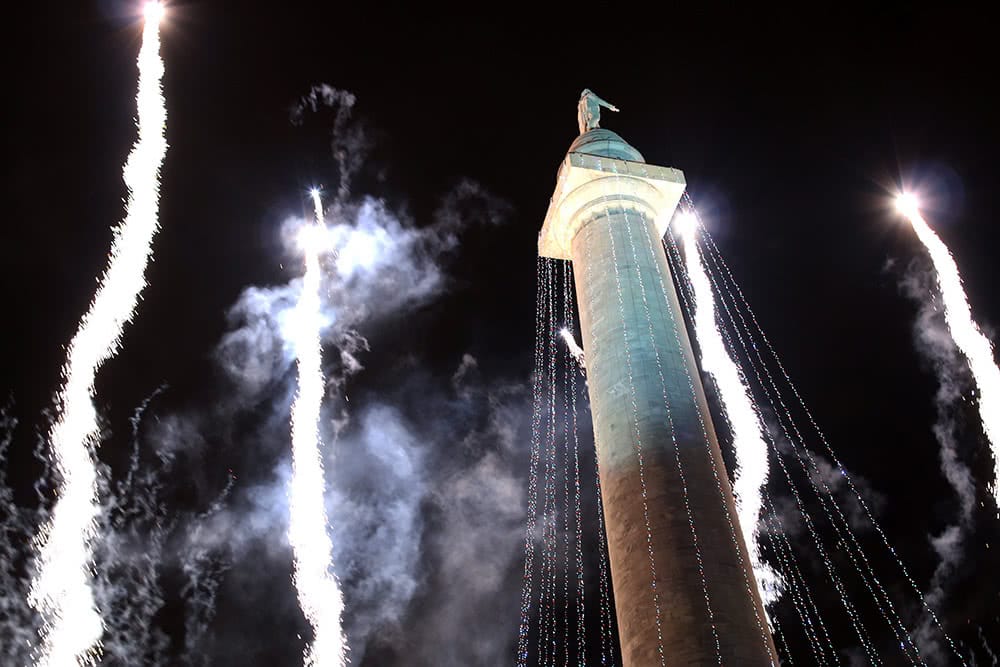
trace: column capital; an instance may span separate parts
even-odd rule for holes
[[[539,256],[571,260],[571,246],[574,237],[587,222],[605,211],[611,212],[624,209],[640,212],[653,221],[660,237],[664,234],[682,195],[686,184],[683,172],[676,169],[587,153],[570,151],[560,166],[555,189],[538,240]]]

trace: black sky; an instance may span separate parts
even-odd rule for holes
[[[930,220],[958,259],[977,320],[988,325],[1000,322],[994,192],[999,179],[995,39],[989,20],[970,9],[905,9],[677,12],[665,5],[646,11],[613,2],[591,10],[538,7],[522,14],[503,4],[395,12],[386,4],[244,2],[174,2],[163,35],[170,149],[163,174],[162,227],[137,321],[129,328],[122,354],[100,377],[101,401],[120,430],[135,404],[161,383],[169,383],[175,405],[205,400],[217,379],[210,353],[227,326],[224,313],[246,285],[287,282],[277,231],[284,217],[302,212],[306,187],[336,179],[328,137],[332,115],[314,114],[299,128],[288,121],[288,108],[313,85],[324,82],[358,96],[354,113],[373,145],[353,190],[380,196],[425,225],[446,192],[467,177],[512,206],[506,225],[469,230],[448,268],[453,281],[447,295],[407,317],[407,333],[366,330],[375,348],[355,391],[384,387],[395,360],[381,358],[379,348],[417,356],[432,375],[449,377],[466,351],[476,357],[483,377],[527,378],[531,363],[535,242],[561,158],[575,134],[575,102],[586,86],[623,109],[603,119],[654,163],[682,168],[694,199],[772,340],[843,461],[888,499],[883,518],[925,578],[933,566],[925,536],[946,524],[955,505],[939,472],[932,426],[934,377],[913,351],[914,306],[897,288],[903,268],[921,253],[911,232],[891,210],[891,197],[900,183],[923,187]],[[22,422],[37,426],[57,384],[63,349],[87,304],[121,210],[120,166],[133,139],[134,60],[141,34],[129,2],[105,0],[76,3],[25,3],[7,13],[4,52],[5,221],[0,226],[0,281],[7,293],[0,378]],[[996,628],[998,578],[983,573],[983,599],[966,604],[951,598],[949,622]],[[31,435],[24,435],[12,460],[27,472]]]

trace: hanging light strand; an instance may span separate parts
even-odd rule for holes
[[[577,664],[582,667],[586,664],[586,636],[585,573],[584,569],[581,482],[580,468],[577,401],[577,371],[570,351],[567,347],[565,361],[568,372],[571,408],[570,417],[570,430],[572,438],[572,448],[574,483],[574,505],[576,596],[577,642],[576,646]],[[575,312],[572,264],[566,261],[564,277],[564,305],[563,328],[574,330]]]
[[[545,552],[542,574],[543,586],[540,592],[542,612],[539,639],[540,665],[555,665],[556,630],[555,599],[556,576],[555,569],[556,554],[555,517],[555,441],[556,409],[555,390],[556,380],[554,334],[554,287],[555,273],[553,260],[548,260],[546,280],[546,351],[545,355],[547,372],[545,454],[544,502],[543,513],[543,541]]]
[[[864,627],[840,579],[832,562],[823,546],[822,542],[788,469],[776,448],[775,459],[783,473],[795,500],[796,504],[816,547],[817,553],[820,557],[841,598],[841,602],[857,635],[869,658],[873,664],[881,664]],[[687,284],[687,289],[689,294],[693,293],[681,259],[679,250],[671,230],[668,228],[669,245],[673,247],[676,259],[674,268],[675,274]]]
[[[802,502],[790,472],[786,468],[780,451],[771,439],[776,459],[785,474],[786,479],[795,497],[803,518],[810,530],[818,551],[822,551],[824,562],[841,597],[842,602],[862,645],[874,664],[880,664],[878,656],[867,630],[847,592],[842,580],[836,574],[832,561],[823,549],[811,517]],[[796,439],[788,429],[786,422],[794,429],[794,421],[789,413],[785,409],[786,421],[781,420],[781,412],[777,408],[780,401],[780,395],[775,399],[754,366],[754,372],[768,399],[778,416],[778,421],[787,440],[792,446],[797,458],[802,466],[801,453]],[[844,544],[843,536],[822,495],[811,477],[807,468],[802,467],[808,482],[821,505],[828,519],[840,538],[838,544]],[[723,310],[732,323],[731,314],[723,298]],[[671,232],[669,241],[676,248],[676,241]],[[892,626],[891,622],[883,610],[883,618]],[[744,340],[740,338],[748,354]],[[848,553],[853,562],[853,554]],[[734,329],[740,334],[733,323]],[[719,292],[717,284],[715,291]],[[869,584],[869,592],[872,592]]]
[[[623,339],[629,385],[629,396],[632,409],[633,447],[637,459],[651,580],[652,596],[658,640],[658,650],[661,666],[666,664],[662,633],[662,613],[649,515],[648,494],[644,470],[643,444],[641,439],[631,351],[628,336],[624,334]],[[701,551],[690,505],[687,486],[672,424],[667,404],[667,416],[688,521],[700,575],[704,599],[712,633],[717,661],[722,664],[721,648],[710,600]],[[618,251],[615,241],[615,225],[607,224],[608,233],[615,276],[617,297],[623,331],[627,328],[622,287],[622,280],[618,258]],[[610,218],[612,214],[608,199],[608,193],[604,192],[605,213]],[[625,217],[624,232],[630,234],[628,221]],[[598,169],[603,171],[603,165],[598,160]]]
[[[540,464],[541,415],[542,411],[544,356],[543,348],[544,336],[544,278],[546,259],[539,257],[536,263],[536,285],[535,339],[534,362],[532,384],[532,429],[529,468],[527,522],[525,537],[525,558],[522,585],[521,612],[516,661],[517,667],[527,667],[529,656],[528,646],[531,623],[534,575],[536,517],[538,489],[538,472]]]
[[[782,529],[773,514],[773,505],[769,496],[765,496],[763,500],[766,514],[764,518],[767,539],[778,562],[780,568],[788,587],[793,606],[799,618],[800,624],[809,644],[814,663],[822,667],[829,664],[824,647],[820,639],[816,625],[812,617],[811,611],[800,588],[799,578],[793,566],[794,554],[789,554],[782,540],[785,535],[777,533]]]
[[[562,574],[563,588],[563,622],[561,635],[563,642],[563,666],[569,667],[570,655],[569,639],[570,631],[570,612],[571,600],[569,588],[570,578],[570,501],[569,478],[570,466],[569,461],[571,440],[570,429],[570,398],[567,389],[570,376],[574,376],[576,372],[569,350],[563,346],[563,362],[561,391],[562,395],[562,417],[561,424],[563,433],[561,450],[562,456],[562,464],[560,470],[562,478],[563,498],[562,506],[563,526],[562,532],[563,552]],[[565,327],[566,315],[566,293],[568,282],[568,261],[561,261],[562,312],[558,316],[562,323],[560,329]]]
[[[918,648],[906,629],[889,596],[856,538],[849,522],[834,499],[833,493],[810,451],[804,444],[804,439],[783,399],[760,353],[758,346],[754,345],[757,358],[777,399],[778,405],[770,401],[777,415],[780,405],[795,436],[790,439],[800,464],[840,540],[845,546],[845,551],[851,561],[853,570],[858,574],[883,618],[892,630],[904,654],[913,664],[923,664]],[[723,298],[726,314],[751,364],[753,360],[740,327],[729,308],[728,302]],[[706,254],[710,254],[714,270],[711,275],[716,291],[723,295],[715,276],[721,272],[719,261],[720,257],[716,247],[714,252],[706,245]],[[729,300],[733,302],[733,309],[742,317],[732,293],[728,291]],[[752,338],[751,331],[745,327],[746,322],[744,317],[742,321],[748,338]],[[763,381],[754,365],[754,372],[763,387]],[[823,493],[819,493],[814,479],[818,481]],[[770,400],[770,392],[766,392]],[[797,441],[802,447],[796,446]]]
[[[686,266],[675,243],[664,242],[664,248],[671,271],[677,276],[678,293],[681,304],[689,320],[693,320],[693,310],[688,301],[693,301],[692,287],[687,278]],[[798,600],[802,597],[796,597],[799,589],[795,588],[793,594],[793,601],[802,621],[804,631],[811,644],[816,641],[807,607],[803,604],[800,609]],[[776,554],[782,567],[782,574],[795,585],[795,578],[788,573],[790,568],[788,561],[783,556],[781,550],[775,549]],[[821,646],[811,648],[817,659],[817,664],[825,664],[825,658]],[[773,505],[770,505],[770,499],[765,490],[762,497],[766,505],[773,511]],[[732,427],[724,410],[722,415],[731,433]],[[794,554],[790,563],[794,565]],[[830,643],[831,652],[835,654]]]
[[[785,368],[767,336],[764,332],[746,298],[721,254],[712,237],[707,231],[703,232],[705,241],[721,269],[720,273],[735,304],[738,298],[743,309],[736,311],[742,315],[744,311],[749,319],[749,325],[744,319],[743,326],[750,332],[750,324],[776,366],[780,375],[791,392],[823,446],[824,450],[845,480],[867,518],[894,559],[897,565],[934,624],[938,628],[952,652],[963,665],[968,665],[955,643],[943,627],[935,611],[927,602],[921,590],[891,543],[846,469],[840,461]],[[755,348],[759,354],[759,348]]]
[[[780,542],[772,534],[770,538],[773,550],[780,564],[785,581],[792,583],[792,599],[817,664],[821,665],[826,664],[826,656],[813,626],[809,607],[801,594],[795,573],[798,569],[789,545],[788,554],[784,553]],[[678,294],[684,310],[688,318],[693,322],[694,314],[692,304],[694,300],[693,288],[687,272],[687,264],[680,255],[680,250],[672,236],[670,243],[664,243],[664,247],[670,266],[678,277]],[[742,377],[746,377],[739,360],[738,354],[726,327],[720,327],[727,345],[727,352],[736,364]],[[774,514],[773,505],[765,488],[761,490],[763,502],[767,510]],[[728,412],[723,410],[721,414],[726,424],[729,433],[733,433],[733,426],[729,419]],[[765,436],[773,450],[775,445],[769,430],[765,430]],[[835,656],[836,652],[827,635],[827,641],[831,654]],[[813,608],[825,633],[825,627],[813,602]],[[779,535],[787,542],[787,538],[783,533]],[[804,592],[809,595],[808,587]]]
[[[715,480],[718,494],[728,527],[731,541],[740,563],[746,592],[749,598],[753,600],[752,584],[747,574],[747,563],[743,548],[737,536],[737,529],[732,520],[714,453],[712,449],[704,417],[698,405],[699,402],[693,379],[686,363],[682,363],[690,397],[694,404],[701,432],[705,452]],[[765,620],[760,617],[756,604],[752,604],[754,611],[755,619],[762,642],[774,665],[778,665],[777,656],[773,655],[768,637]],[[667,309],[671,330],[677,350],[683,350],[678,324],[672,313],[672,309]],[[657,280],[661,292],[669,304],[671,300],[659,262],[654,261]],[[653,254],[661,249],[653,241],[650,234],[644,234],[647,252]],[[667,399],[665,381],[663,387],[665,402]],[[648,305],[643,291],[644,304],[647,308],[648,317]],[[647,176],[646,167],[642,166],[643,175]],[[647,227],[651,224],[642,216]],[[678,463],[681,459],[677,453]],[[660,363],[657,354],[657,363]]]
[[[680,251],[670,230],[668,230],[668,239],[663,240],[668,259],[676,275],[679,288],[678,293],[684,308],[690,318],[692,314],[692,310],[688,302],[690,292],[692,288],[686,273],[686,267],[680,256]],[[798,576],[804,597],[816,618],[819,626],[824,634],[824,642],[831,656],[836,660],[836,650],[828,633],[819,610],[803,577],[794,558],[794,552],[786,535],[781,531],[779,536],[784,542],[792,570]],[[777,444],[770,429],[766,429],[766,435],[775,457],[779,456]],[[728,329],[724,327],[723,331],[731,350],[734,348],[732,341],[728,334]],[[774,507],[769,497],[765,494],[765,501],[769,503],[770,511],[775,514]],[[739,356],[734,354],[734,359]]]

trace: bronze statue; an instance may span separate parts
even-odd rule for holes
[[[600,117],[600,109],[603,107],[615,112],[619,112],[618,108],[604,100],[588,89],[583,89],[578,105],[578,123],[581,134],[599,127]]]

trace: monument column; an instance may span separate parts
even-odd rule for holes
[[[573,260],[600,476],[623,667],[648,667],[660,665],[734,665],[752,667],[778,663],[738,522],[733,498],[661,240],[685,186],[681,171],[646,164],[640,153],[609,130],[581,127],[585,132],[574,142],[559,170],[557,186],[539,237],[539,255]]]

